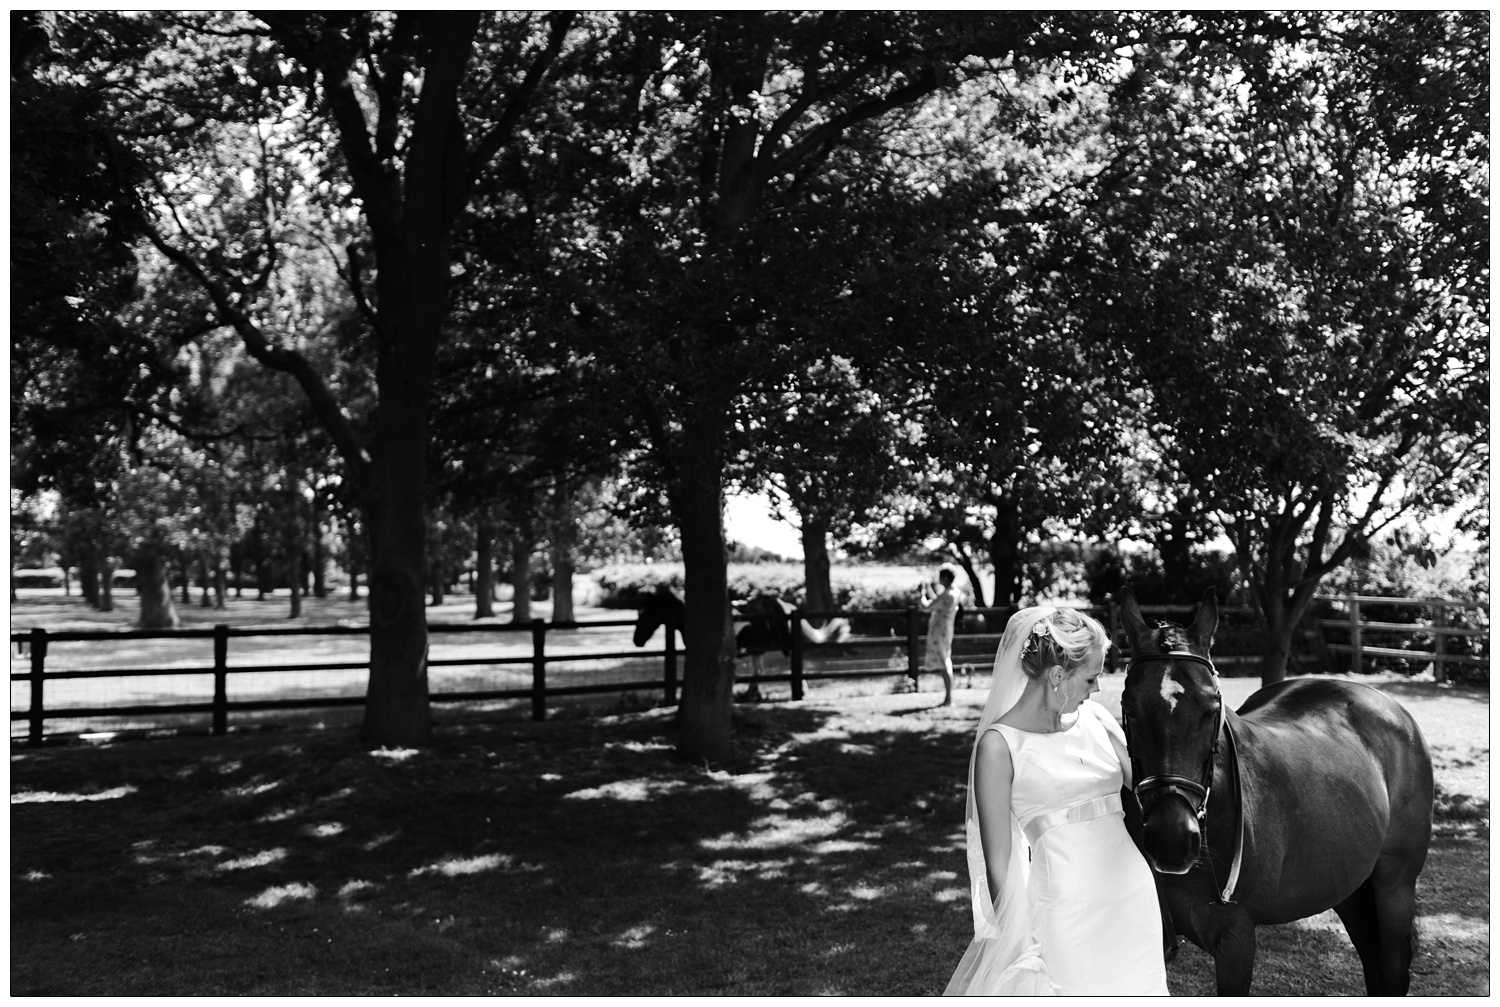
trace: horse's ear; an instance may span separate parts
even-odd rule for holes
[[[1215,590],[1210,586],[1199,604],[1190,631],[1192,637],[1206,653],[1211,647],[1218,618],[1218,609]]]
[[[1147,637],[1149,631],[1133,593],[1130,589],[1126,588],[1121,592],[1121,615],[1130,645],[1133,652],[1140,653],[1140,641]]]

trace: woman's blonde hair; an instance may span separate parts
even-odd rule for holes
[[[1036,622],[1022,651],[1021,667],[1028,678],[1039,678],[1047,669],[1060,665],[1069,675],[1096,654],[1102,654],[1110,644],[1109,634],[1097,620],[1078,610],[1062,608]]]

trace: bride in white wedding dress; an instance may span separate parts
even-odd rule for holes
[[[975,935],[946,990],[946,995],[1167,995],[1159,909],[1152,872],[1125,830],[1119,792],[1129,773],[1123,733],[1108,712],[1088,698],[1097,688],[1109,636],[1096,620],[1071,609],[1036,607],[1021,610],[1008,621],[998,650],[990,694],[979,723],[970,769],[966,828]]]

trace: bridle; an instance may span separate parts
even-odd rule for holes
[[[1131,738],[1131,719],[1122,702],[1122,726],[1131,760],[1132,776],[1135,780],[1132,790],[1138,801],[1143,801],[1144,795],[1153,791],[1177,792],[1192,806],[1196,803],[1195,813],[1201,824],[1206,815],[1212,786],[1215,759],[1218,754],[1220,739],[1226,725],[1226,712],[1222,691],[1218,688],[1218,671],[1209,659],[1184,651],[1144,654],[1132,658],[1126,669],[1127,677],[1136,666],[1147,661],[1186,661],[1205,666],[1213,675],[1218,703],[1218,721],[1202,773],[1202,782],[1174,774],[1161,774],[1140,779],[1136,747]]]

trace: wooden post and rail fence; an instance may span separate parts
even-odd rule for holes
[[[363,705],[363,695],[230,700],[228,684],[231,675],[249,673],[343,672],[368,670],[368,661],[230,665],[230,641],[245,638],[366,636],[369,627],[312,627],[240,629],[219,625],[205,629],[138,631],[48,631],[40,628],[10,635],[19,653],[29,657],[29,671],[12,671],[12,683],[27,682],[30,695],[24,709],[12,708],[11,721],[28,721],[27,743],[41,744],[47,720],[208,713],[213,735],[227,734],[230,713]],[[530,687],[431,692],[432,703],[454,703],[499,700],[530,700],[532,719],[545,720],[549,698],[597,693],[660,691],[667,706],[677,703],[679,687],[677,633],[667,631],[662,651],[548,652],[548,632],[634,627],[635,619],[553,623],[535,619],[527,623],[429,626],[429,635],[530,633],[530,653],[428,660],[429,667],[530,665]],[[1446,680],[1449,667],[1460,664],[1488,666],[1488,628],[1453,626],[1453,615],[1464,610],[1488,611],[1482,604],[1444,599],[1402,599],[1348,595],[1321,599],[1346,606],[1344,618],[1317,617],[1316,629],[1347,630],[1348,644],[1320,642],[1322,650],[1350,655],[1351,671],[1362,672],[1371,658],[1430,664],[1439,683]],[[792,613],[789,619],[857,618],[864,620],[905,620],[905,634],[853,636],[833,646],[806,644],[800,632],[792,632],[787,674],[760,675],[760,682],[788,682],[793,700],[803,699],[807,681],[904,675],[915,678],[920,670],[926,619],[923,610],[912,609]],[[193,702],[67,706],[50,709],[45,705],[48,683],[81,679],[117,679],[150,676],[209,675],[213,676],[212,698]],[[212,639],[212,666],[83,669],[47,668],[50,648],[56,643]],[[548,680],[548,668],[577,661],[632,661],[661,658],[661,675],[652,679],[571,684]],[[850,671],[808,671],[808,652],[846,652],[876,645],[889,654],[893,643],[905,650],[904,658]],[[965,618],[984,617],[991,631],[955,636],[955,667],[966,635],[992,653],[996,630],[1014,609],[965,609]],[[1433,609],[1432,623],[1366,621],[1364,613],[1373,606],[1420,606]],[[1431,651],[1370,645],[1369,633],[1416,635],[1433,639]],[[1122,639],[1117,602],[1087,610],[1103,621],[1117,642]],[[1454,653],[1446,641],[1456,638],[1480,638],[1482,656]],[[1190,606],[1141,606],[1144,614],[1180,617],[1193,611]],[[1250,663],[1258,657],[1223,657],[1220,663]],[[1250,611],[1221,608],[1221,616]]]

